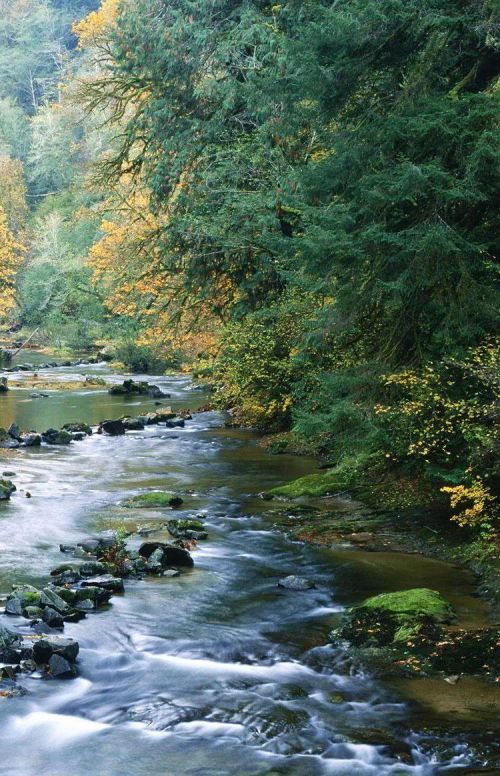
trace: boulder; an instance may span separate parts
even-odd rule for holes
[[[4,393],[8,391],[8,378],[4,376],[0,376],[0,393]]]
[[[19,615],[23,614],[25,609],[30,606],[40,606],[41,598],[41,592],[34,587],[29,585],[25,585],[21,586],[17,586],[8,597],[5,606],[5,610],[7,614],[15,615]]]
[[[381,594],[367,599],[360,605],[351,609],[346,616],[338,634],[356,646],[382,646],[397,643],[404,643],[413,638],[423,631],[451,621],[454,615],[451,606],[437,591],[425,588],[418,588],[407,590]]]
[[[54,654],[49,658],[48,665],[50,674],[55,678],[72,678],[77,674],[75,666],[59,654]]]
[[[188,551],[170,544],[159,542],[144,542],[139,549],[139,554],[147,560],[159,549],[162,553],[162,557],[161,562],[164,569],[171,566],[186,567],[191,567],[194,565],[192,557]],[[159,558],[159,555],[154,556]]]
[[[19,427],[16,423],[12,423],[9,427],[7,431],[8,435],[12,438],[18,441],[22,440],[21,439],[21,432]]]
[[[82,577],[88,577],[100,575],[108,573],[108,569],[106,565],[98,561],[89,561],[82,563],[79,567],[79,572]]]
[[[71,433],[82,433],[91,437],[92,433],[92,428],[87,423],[81,422],[75,422],[73,423],[67,423],[62,426],[62,429]]]
[[[110,574],[106,574],[104,575],[92,577],[82,580],[81,585],[83,587],[99,587],[114,593],[124,593],[124,584],[122,578],[114,577]]]
[[[0,478],[0,501],[5,500],[9,500],[12,494],[12,493],[16,491],[16,487],[12,481],[4,478]]]
[[[185,426],[185,420],[182,418],[175,418],[171,420],[166,420],[165,424],[167,428],[175,428],[179,427],[181,428]]]
[[[15,645],[19,645],[21,641],[21,637],[17,634],[14,633],[0,622],[0,652],[1,652],[14,646]]]
[[[98,429],[98,433],[105,433],[112,436],[123,435],[126,431],[124,424],[122,420],[106,420],[101,422]]]
[[[61,636],[47,635],[34,642],[33,647],[33,659],[37,665],[46,664],[48,663],[52,655],[58,655],[62,657],[66,660],[71,663],[75,661],[79,652],[79,645],[77,641],[71,638],[66,638]]]
[[[208,535],[204,528],[203,523],[195,519],[179,519],[177,520],[169,520],[167,524],[170,534],[177,538],[194,539],[195,541],[208,539]]]
[[[278,586],[285,589],[298,592],[303,592],[315,588],[315,584],[310,580],[294,575],[290,575],[278,581]]]
[[[37,447],[41,445],[42,439],[41,435],[33,432],[29,432],[29,433],[22,435],[21,439],[22,443],[25,447]]]
[[[145,421],[142,417],[124,417],[122,421],[126,431],[138,431],[143,430],[146,424]]]
[[[42,614],[42,619],[49,627],[54,628],[64,628],[64,622],[63,618],[60,613],[51,607],[48,606],[43,609]]]
[[[46,431],[42,433],[43,440],[46,444],[53,445],[69,445],[72,440],[72,435],[68,431],[62,430],[58,430],[50,428]]]
[[[47,587],[41,591],[40,598],[40,605],[43,607],[51,607],[61,614],[65,614],[69,612],[70,607],[58,593],[51,588]]]
[[[183,504],[183,500],[179,495],[169,491],[151,491],[153,492],[142,493],[128,499],[124,505],[128,507],[145,508],[178,507]]]

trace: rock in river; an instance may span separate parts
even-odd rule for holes
[[[68,431],[62,430],[58,430],[50,428],[42,434],[43,441],[47,444],[52,445],[69,445],[72,440],[72,435]]]
[[[112,436],[116,436],[125,434],[126,430],[124,424],[122,420],[106,420],[101,422],[98,429],[98,433],[105,433]]]
[[[294,575],[290,575],[278,581],[278,586],[287,590],[296,591],[300,592],[309,590],[315,588],[315,584],[310,580]]]
[[[9,499],[14,491],[16,491],[16,487],[12,481],[8,479],[0,478],[0,501]]]
[[[155,553],[155,559],[160,559],[160,553],[156,551],[161,551],[161,564],[164,569],[172,566],[187,567],[191,567],[194,565],[192,557],[188,551],[170,544],[159,542],[144,542],[139,549],[139,554],[148,560]]]

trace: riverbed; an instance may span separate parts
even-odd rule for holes
[[[185,501],[176,518],[202,514],[210,537],[193,551],[194,567],[177,577],[127,580],[125,596],[115,596],[108,608],[64,629],[80,642],[79,678],[63,681],[24,677],[19,680],[29,692],[25,697],[0,700],[2,739],[0,773],[24,776],[255,776],[265,775],[428,776],[441,773],[495,773],[491,766],[497,707],[489,685],[476,682],[452,687],[440,680],[385,684],[352,667],[347,653],[327,640],[345,608],[373,593],[424,585],[437,589],[452,600],[464,623],[488,621],[487,607],[475,596],[472,576],[448,564],[412,555],[369,553],[343,548],[317,548],[293,541],[275,526],[276,503],[262,500],[258,493],[316,469],[313,460],[285,455],[268,456],[253,432],[227,428],[220,412],[195,413],[183,429],[154,426],[116,438],[97,434],[69,446],[3,451],[1,469],[15,472],[16,492],[9,503],[0,504],[0,593],[7,593],[13,583],[45,584],[50,569],[62,560],[59,547],[119,526],[133,531],[165,516],[161,510],[129,510],[120,505],[130,496],[153,489],[181,492]],[[31,398],[29,389],[16,388],[0,397],[0,427],[15,421],[23,428],[40,431],[77,420],[96,425],[100,420],[155,410],[152,398],[110,396],[105,389],[53,392],[46,398]],[[203,394],[193,389],[188,376],[143,377],[160,386],[175,409],[194,409],[205,402]],[[118,383],[125,378],[102,365],[46,370],[51,378],[70,382],[90,373]],[[281,589],[277,581],[292,573],[312,579],[317,587],[301,593]],[[1,616],[1,621],[15,627],[17,618]]]

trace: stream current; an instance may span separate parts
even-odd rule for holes
[[[257,493],[313,470],[314,463],[304,458],[267,455],[251,432],[226,429],[220,413],[199,413],[180,430],[154,426],[116,438],[98,434],[66,447],[27,448],[2,457],[1,469],[14,471],[18,494],[0,506],[0,593],[7,593],[13,583],[46,584],[50,569],[65,559],[58,547],[125,524],[133,528],[166,517],[160,510],[126,510],[119,502],[146,489],[178,490],[186,501],[175,517],[203,514],[210,537],[193,552],[195,567],[177,577],[127,580],[125,596],[114,596],[109,607],[65,628],[65,634],[80,641],[79,678],[63,681],[21,677],[27,696],[0,701],[0,775],[36,776],[269,776],[273,774],[355,776],[432,776],[439,773],[476,773],[465,741],[435,741],[413,727],[407,704],[396,691],[349,667],[345,652],[328,644],[328,634],[348,602],[358,600],[366,578],[346,556],[294,542],[273,526],[273,502],[262,501]],[[0,398],[0,427],[15,421],[23,428],[41,430],[79,420],[95,424],[100,420],[154,409],[153,399],[112,397],[102,390],[53,392],[49,398],[31,399],[29,389],[13,389]],[[167,402],[177,409],[202,405],[204,395],[190,389],[188,377],[144,377],[172,395]],[[279,589],[278,580],[291,573],[313,579],[317,588],[301,593]],[[76,379],[75,367],[43,372],[63,381]],[[83,368],[117,382],[124,380],[103,365]],[[2,615],[0,621],[15,629],[27,621]],[[138,546],[140,537],[131,537],[129,545]]]

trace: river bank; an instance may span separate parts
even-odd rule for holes
[[[201,515],[209,537],[193,552],[194,566],[175,578],[154,577],[125,579],[126,596],[116,595],[104,609],[77,623],[65,623],[64,634],[79,641],[78,676],[71,682],[27,678],[28,696],[7,700],[0,708],[5,742],[2,767],[13,768],[21,747],[29,745],[35,761],[20,771],[24,776],[59,776],[71,769],[78,776],[87,774],[90,749],[95,772],[149,774],[221,774],[346,774],[358,776],[388,774],[473,773],[492,761],[494,710],[484,705],[480,732],[471,713],[455,718],[456,699],[463,691],[440,680],[449,707],[437,714],[419,701],[405,702],[411,691],[351,666],[348,650],[330,641],[347,608],[397,585],[431,584],[452,601],[460,617],[480,618],[470,578],[448,565],[412,556],[306,545],[283,532],[285,516],[278,501],[264,501],[258,496],[288,480],[314,472],[315,461],[286,455],[270,457],[259,446],[259,436],[243,429],[225,429],[223,415],[212,412],[195,414],[182,428],[151,425],[116,437],[98,433],[65,446],[49,445],[8,451],[8,469],[16,472],[17,492],[0,509],[0,591],[8,593],[12,584],[46,585],[48,572],[62,562],[58,544],[75,546],[85,537],[112,530],[149,530],[166,521],[164,506],[124,507],[134,496],[172,490],[185,500],[175,511],[176,520]],[[110,395],[106,389],[55,392],[47,401],[33,400],[25,390],[16,388],[0,398],[1,425],[8,427],[15,419],[21,428],[58,428],[77,419],[97,427],[99,420],[156,411],[152,397]],[[154,377],[175,410],[194,410],[206,397],[190,389],[188,377]],[[280,587],[280,581],[291,574],[312,580],[314,586],[301,592]],[[353,520],[362,519],[363,507],[348,499],[336,506]],[[93,371],[118,386],[125,377],[96,364]],[[53,374],[69,380],[74,372],[69,366]],[[473,698],[485,698],[479,683]],[[140,545],[145,535],[138,534],[130,540]],[[146,541],[162,540],[153,530]]]

